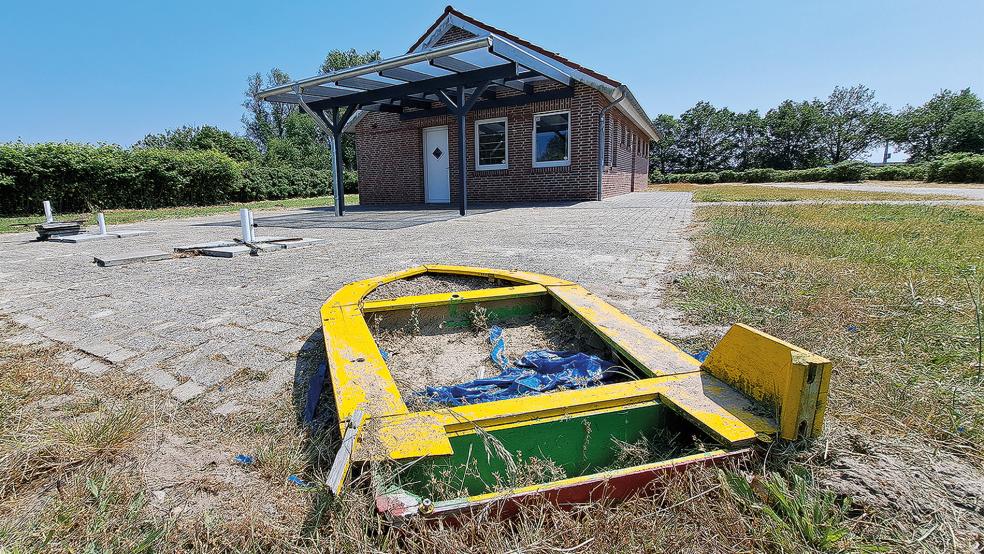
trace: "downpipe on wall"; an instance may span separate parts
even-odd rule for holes
[[[627,89],[625,85],[619,85],[615,90],[619,92],[620,96],[602,109],[599,115],[599,128],[597,182],[597,187],[596,200],[600,201],[603,197],[603,173],[605,157],[606,119],[607,112],[619,103],[626,98],[626,93]]]

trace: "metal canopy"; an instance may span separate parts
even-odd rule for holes
[[[398,114],[404,119],[450,114],[457,118],[459,135],[459,212],[464,216],[467,208],[467,176],[465,154],[465,117],[470,110],[523,104],[527,102],[566,97],[573,95],[572,76],[533,53],[492,35],[449,44],[323,75],[303,79],[259,92],[256,99],[298,105],[331,137],[333,162],[333,188],[336,215],[343,215],[342,159],[336,153],[345,126],[357,111],[377,111]],[[535,92],[532,83],[548,79],[564,85],[566,89]]]

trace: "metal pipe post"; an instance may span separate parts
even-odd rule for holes
[[[50,201],[46,200],[43,203],[45,218],[46,223],[52,223],[54,220]]]
[[[106,235],[107,231],[103,212],[99,212],[97,215],[97,222],[100,235]]]
[[[466,214],[467,206],[467,178],[466,171],[467,167],[466,136],[466,116],[464,92],[464,87],[460,84],[457,88],[457,96],[456,100],[457,108],[458,131],[459,171],[459,212],[462,217]]]
[[[249,243],[253,242],[251,220],[249,210],[245,208],[240,208],[240,219],[242,236],[242,240]]]

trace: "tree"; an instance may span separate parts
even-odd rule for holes
[[[331,50],[326,56],[320,68],[321,74],[326,74],[352,67],[368,64],[380,60],[380,51],[374,50],[359,53],[354,49],[350,49],[346,51],[338,50]]]
[[[282,135],[269,140],[264,163],[269,166],[283,166],[295,168],[308,168],[320,170],[331,170],[331,151],[322,131],[318,128],[312,118],[303,112],[294,112],[285,118]]]
[[[949,90],[943,90],[921,106],[917,107],[908,106],[900,112],[892,141],[901,145],[905,151],[909,153],[911,161],[923,161],[948,151],[949,146],[946,136],[946,128],[956,117],[964,113],[982,110],[982,101],[969,88],[956,93]]]
[[[736,168],[742,170],[758,166],[762,157],[765,144],[764,135],[764,122],[757,109],[735,115],[733,119],[733,135],[734,146],[733,163]]]
[[[679,123],[674,116],[667,114],[661,114],[651,121],[661,137],[652,143],[650,154],[651,165],[662,173],[676,169],[679,162],[679,151],[676,143],[679,130]]]
[[[888,111],[887,107],[874,100],[874,91],[860,84],[850,87],[836,87],[823,105],[821,139],[826,152],[827,159],[832,163],[836,163],[854,158],[868,151],[878,138],[879,116]]]
[[[190,127],[186,126],[156,134],[149,134],[132,146],[136,148],[156,148],[178,150],[215,150],[222,153],[239,162],[255,162],[259,160],[260,153],[255,144],[250,139],[207,125],[199,127]]]
[[[286,84],[291,81],[288,74],[274,67],[268,73],[265,80],[259,72],[248,77],[248,84],[245,94],[246,98],[243,103],[246,112],[241,119],[245,129],[246,136],[250,139],[265,153],[271,140],[283,136],[285,122],[290,115],[298,111],[297,107],[290,104],[272,103],[257,99],[255,95],[262,90]]]
[[[945,126],[943,133],[943,149],[948,152],[963,152],[984,153],[984,111],[977,110],[964,112],[957,115]]]
[[[733,154],[734,144],[732,135],[734,114],[726,108],[719,110],[706,101],[701,101],[681,115],[677,143],[680,153],[681,164],[687,171],[704,171],[727,167]]]
[[[380,51],[372,50],[361,53],[352,48],[346,51],[338,50],[331,50],[326,56],[320,68],[322,74],[330,73],[344,69],[368,64],[380,60]],[[356,169],[356,154],[354,140],[350,135],[342,135],[342,142],[343,161],[345,168]]]
[[[764,123],[766,132],[764,162],[766,166],[778,169],[795,169],[816,167],[829,162],[822,141],[823,117],[824,104],[818,100],[797,102],[786,100],[777,107],[769,110],[764,118]]]

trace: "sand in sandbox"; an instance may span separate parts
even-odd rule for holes
[[[386,300],[406,296],[411,296],[449,292],[457,292],[511,286],[516,283],[482,277],[447,274],[424,274],[410,278],[397,280],[381,285],[366,296],[366,300]]]
[[[490,360],[491,346],[488,341],[488,329],[458,329],[450,331],[439,329],[422,329],[418,335],[412,329],[379,330],[375,337],[378,346],[389,354],[387,365],[400,391],[405,397],[428,386],[445,386],[463,383],[477,378],[498,375],[501,370]],[[582,326],[573,316],[544,314],[512,319],[497,324],[502,328],[508,359],[516,361],[529,351],[543,349],[582,352],[606,358],[606,352],[591,345],[598,345],[598,339],[590,340]]]

